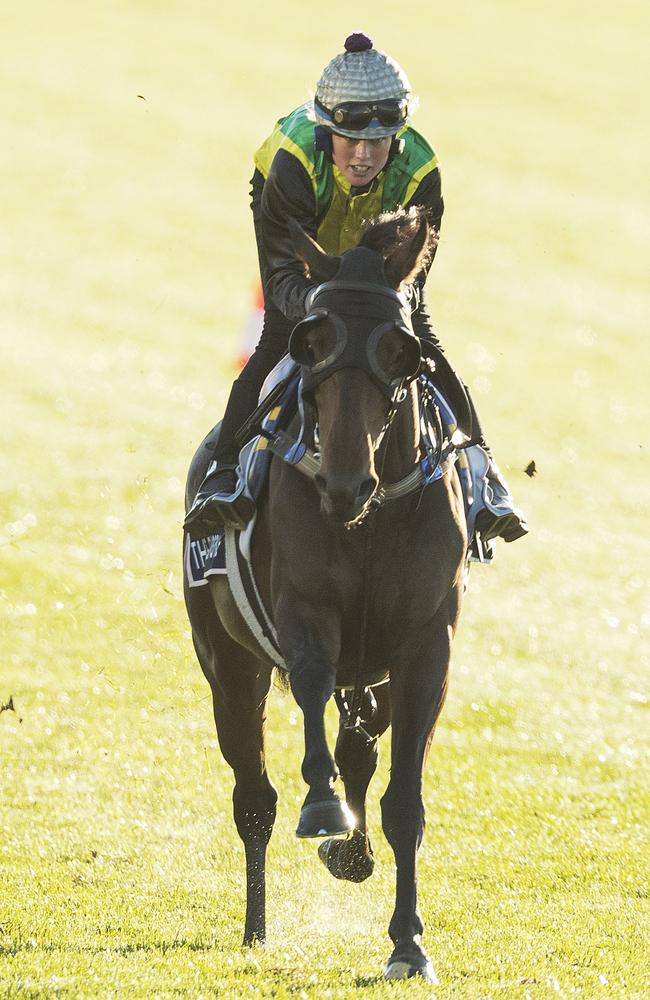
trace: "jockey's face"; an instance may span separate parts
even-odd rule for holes
[[[369,183],[383,168],[387,162],[392,142],[391,136],[376,139],[360,138],[351,138],[332,133],[332,153],[333,161],[347,181],[354,186],[362,186]]]

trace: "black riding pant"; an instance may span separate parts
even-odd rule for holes
[[[248,362],[233,385],[223,418],[218,444],[214,454],[216,460],[223,463],[234,464],[238,460],[239,447],[235,442],[235,434],[257,405],[261,387],[267,375],[287,351],[289,337],[293,326],[278,309],[267,303],[265,310],[263,331],[259,342]]]
[[[267,299],[265,303],[263,330],[257,347],[232,387],[224,415],[218,443],[214,456],[218,462],[232,464],[237,463],[239,447],[235,442],[235,434],[258,404],[259,395],[265,378],[287,351],[289,338],[293,325],[275,305]],[[265,178],[256,170],[251,182],[251,202],[262,282],[264,286],[264,266],[260,220],[262,190]]]

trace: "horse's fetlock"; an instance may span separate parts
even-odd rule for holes
[[[276,817],[277,793],[274,787],[269,783],[262,793],[249,794],[244,795],[236,784],[233,794],[233,814],[236,827],[240,837],[245,841],[251,840],[259,837],[267,843],[270,838]]]
[[[245,842],[259,838],[267,844],[271,836],[275,820],[275,809],[261,813],[258,811],[246,811],[242,813],[235,812],[234,817],[236,828],[241,839]]]

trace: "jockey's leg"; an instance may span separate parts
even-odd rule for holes
[[[486,473],[487,485],[483,499],[485,506],[479,513],[476,522],[476,526],[484,543],[491,539],[501,537],[507,542],[511,542],[527,534],[528,528],[525,514],[514,505],[514,501],[505,478],[495,461],[490,447],[485,437],[474,401],[468,387],[465,387],[472,414],[473,429],[472,440],[486,452],[489,461]]]
[[[222,423],[219,438],[206,476],[185,519],[184,525],[196,538],[221,529],[226,522],[237,528],[242,528],[254,514],[254,502],[243,493],[243,485],[238,481],[237,468],[239,446],[235,440],[235,434],[257,405],[260,392],[265,378],[286,352],[292,325],[277,308],[270,305],[265,310],[263,331],[258,346],[232,387]]]
[[[485,437],[474,401],[467,386],[464,385],[472,413],[472,444],[479,444],[486,452],[489,461],[486,473],[487,486],[484,498],[485,506],[478,516],[476,526],[484,543],[496,537],[503,537],[506,542],[513,541],[529,532],[525,514],[514,506],[514,501],[504,476],[494,460],[490,447]],[[440,350],[444,350],[432,326],[424,289],[421,289],[417,308],[412,317],[415,332],[418,336],[432,341]]]

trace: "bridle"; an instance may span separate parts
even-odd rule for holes
[[[313,412],[313,393],[318,385],[336,371],[346,367],[362,368],[390,401],[387,414],[375,446],[375,453],[387,437],[400,404],[406,397],[407,385],[416,378],[423,363],[422,348],[412,329],[409,309],[403,296],[387,286],[371,282],[332,280],[319,285],[313,293],[307,314],[294,328],[289,343],[289,353],[302,367],[302,407]],[[355,522],[355,526],[363,521],[371,511],[424,488],[444,475],[455,461],[456,453],[452,443],[434,455],[428,454],[414,465],[408,474],[397,482],[385,484],[381,480],[362,517]],[[268,433],[262,428],[268,449],[313,480],[320,470],[320,458],[314,448],[313,425],[311,431],[302,433],[299,441],[280,428]],[[382,335],[394,328],[402,333],[406,355],[404,371],[392,379],[382,368],[376,353]],[[335,342],[327,357],[311,365],[303,350],[303,339],[310,329],[327,317],[335,334]],[[379,320],[370,333],[358,338],[351,337],[349,325],[369,319]]]
[[[288,352],[302,365],[302,399],[312,411],[315,427],[317,419],[314,395],[319,385],[339,370],[350,368],[364,371],[390,403],[384,423],[376,440],[374,450],[376,455],[389,432],[399,405],[406,397],[408,384],[417,376],[422,362],[420,343],[412,329],[409,310],[405,298],[390,287],[376,283],[357,281],[333,280],[321,284],[313,291],[307,316],[292,331]],[[305,345],[310,330],[326,319],[335,338],[326,357],[312,362],[308,356]],[[398,370],[391,373],[383,367],[380,356],[380,346],[385,335],[393,335],[396,330],[399,336],[403,358]],[[375,324],[367,334],[368,321]]]

